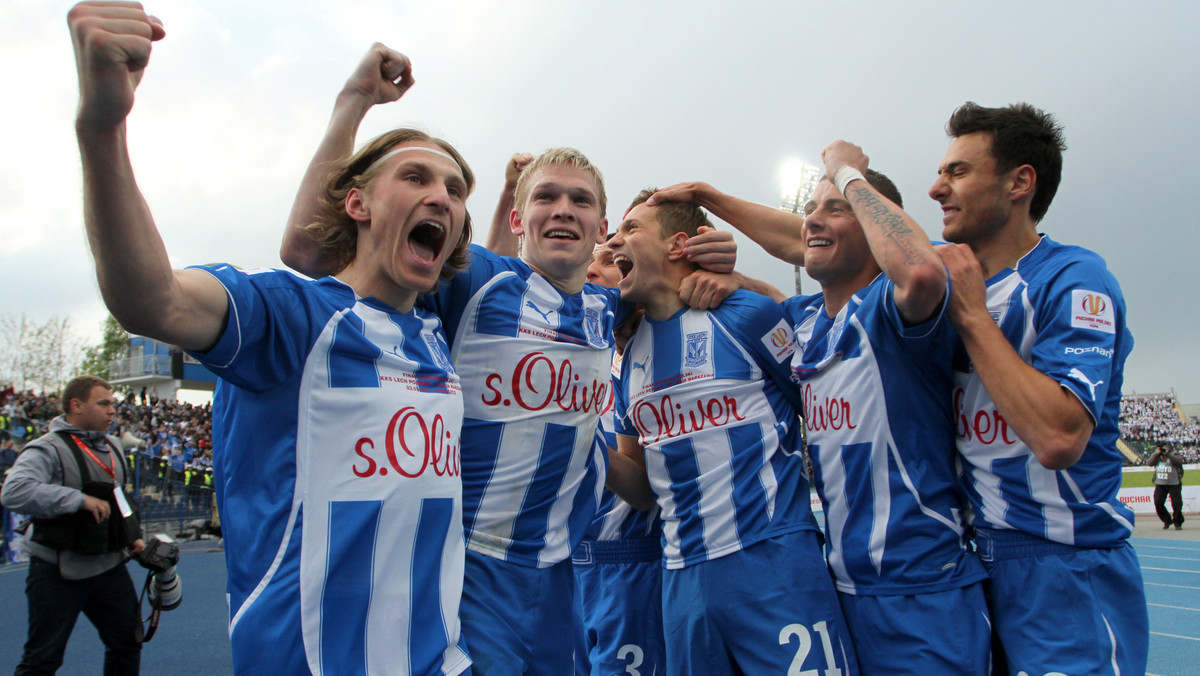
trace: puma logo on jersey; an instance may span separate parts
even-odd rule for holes
[[[550,321],[549,316],[556,311],[552,309],[547,312],[543,312],[530,300],[526,300],[526,306],[532,309],[540,315],[548,324]]]
[[[1095,388],[1105,382],[1102,380],[1092,383],[1083,372],[1076,368],[1072,368],[1068,373],[1068,377],[1075,378],[1088,386],[1091,394],[1091,398],[1095,401]]]
[[[646,367],[645,362],[641,362],[633,361],[631,365],[633,369],[641,370],[645,373]]]

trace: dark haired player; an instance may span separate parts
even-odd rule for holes
[[[992,620],[1012,674],[1139,674],[1145,671],[1148,648],[1148,619],[1139,563],[1127,539],[1133,530],[1134,514],[1117,499],[1123,461],[1116,445],[1124,362],[1133,345],[1120,286],[1097,253],[1057,243],[1037,231],[1059,185],[1065,141],[1055,118],[1025,103],[990,109],[969,102],[954,112],[946,128],[952,139],[929,195],[943,206],[944,239],[957,243],[938,248],[954,283],[949,313],[965,348],[956,355],[954,402],[959,451],[964,459],[977,549],[990,574]]]

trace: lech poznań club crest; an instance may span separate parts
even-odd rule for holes
[[[691,368],[699,367],[708,362],[708,332],[695,332],[686,335],[685,358],[685,366]]]

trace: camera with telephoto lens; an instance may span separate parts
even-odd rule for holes
[[[150,538],[142,552],[136,556],[137,561],[148,570],[151,579],[147,581],[149,599],[152,607],[161,610],[172,610],[180,605],[182,598],[181,580],[175,570],[179,559],[179,549],[177,545],[157,538]]]

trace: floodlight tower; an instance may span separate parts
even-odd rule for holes
[[[782,195],[782,202],[779,209],[796,214],[803,214],[804,207],[811,197],[819,181],[820,167],[797,160],[791,160],[785,164],[781,171]],[[794,273],[796,295],[802,295],[801,285],[802,273],[801,266],[795,266]]]

